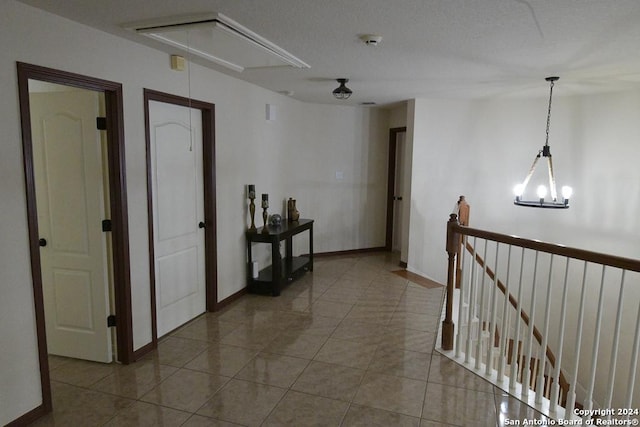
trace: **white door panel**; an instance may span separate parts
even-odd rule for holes
[[[202,124],[200,111],[176,105],[152,101],[149,105],[153,203],[156,304],[156,315],[158,336],[162,336],[204,312],[206,307],[204,237],[204,230],[197,225],[204,220],[202,144]]]
[[[103,362],[111,362],[111,335],[106,323],[109,312],[106,237],[100,226],[105,216],[102,158],[100,139],[96,126],[101,94],[96,91],[75,91],[30,93],[34,166],[39,231],[40,237],[48,242],[40,250],[47,336],[49,353],[59,355]]]

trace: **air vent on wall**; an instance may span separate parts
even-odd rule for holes
[[[193,54],[218,64],[240,72],[248,68],[291,66],[299,68],[310,68],[310,66],[288,52],[234,21],[219,13],[194,16],[193,15],[127,24],[125,27],[138,33],[179,49],[189,54]]]

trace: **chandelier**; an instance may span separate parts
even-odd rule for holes
[[[334,89],[332,93],[333,93],[334,97],[338,99],[345,100],[349,98],[352,94],[353,93],[351,89],[349,89],[345,84],[350,80],[343,78],[336,79],[340,84],[338,88]]]
[[[551,113],[552,98],[552,94],[555,81],[559,80],[559,77],[548,77],[544,80],[550,82],[550,90],[548,110],[546,130],[546,140],[545,144],[535,157],[532,165],[524,181],[514,187],[514,191],[515,197],[514,204],[519,206],[545,208],[554,208],[565,209],[569,207],[569,199],[572,194],[572,188],[568,186],[561,187],[562,201],[558,201],[558,198],[549,143],[549,133]],[[548,169],[550,200],[546,200],[548,190],[545,185],[539,185],[536,192],[538,200],[524,200],[523,195],[530,180],[541,157],[545,157]]]

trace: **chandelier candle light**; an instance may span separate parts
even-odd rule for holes
[[[549,142],[549,134],[553,86],[555,81],[559,80],[559,77],[548,77],[544,80],[550,82],[550,91],[546,130],[546,142],[542,149],[538,152],[528,173],[525,179],[521,184],[517,184],[514,188],[515,199],[514,204],[519,206],[545,208],[550,208],[565,209],[569,207],[569,200],[572,194],[572,188],[568,186],[563,186],[561,191],[563,199],[560,203],[558,199]],[[524,200],[522,197],[529,182],[535,170],[538,160],[542,157],[547,159],[549,182],[551,201],[546,201],[547,189],[544,185],[538,185],[537,190],[538,200]]]

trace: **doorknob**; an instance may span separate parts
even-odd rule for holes
[[[199,221],[198,227],[201,228],[205,228],[205,223],[201,221],[200,223]]]
[[[40,247],[44,247],[48,244],[47,243],[46,239],[42,238],[40,238],[39,241],[39,245]]]

